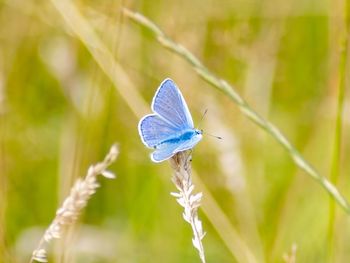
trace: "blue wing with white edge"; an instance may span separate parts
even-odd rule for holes
[[[171,123],[156,114],[147,115],[140,120],[138,127],[139,133],[143,143],[148,147],[153,148],[175,134],[179,132],[179,129]]]
[[[194,147],[202,138],[202,134],[192,134],[194,135],[190,138],[179,142],[175,142],[175,143],[170,141],[168,142],[164,142],[163,144],[159,145],[157,149],[151,154],[151,157],[152,161],[156,162],[160,162],[166,160],[170,158],[177,153],[183,151],[188,150]]]
[[[171,79],[167,78],[160,85],[153,99],[152,104],[152,110],[180,130],[189,129],[193,129],[194,127],[192,118],[187,105],[180,91],[175,84]]]
[[[176,144],[169,143],[165,143],[158,149],[157,149],[152,153],[151,154],[151,160],[154,162],[161,162],[170,158],[177,152],[175,152],[176,148],[180,145]]]

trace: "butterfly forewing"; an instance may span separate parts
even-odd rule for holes
[[[170,79],[165,79],[161,84],[153,99],[152,106],[153,111],[181,130],[189,129],[193,129],[193,121],[186,103],[180,91],[177,87],[175,83]]]
[[[139,124],[139,130],[141,137],[142,140],[145,145],[152,148],[169,138],[172,134],[176,134],[179,131],[177,127],[173,125],[159,116],[155,114],[150,114],[152,115],[147,115],[142,119],[141,120]]]

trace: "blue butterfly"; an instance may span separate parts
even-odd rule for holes
[[[187,105],[180,91],[176,85],[171,79],[167,78],[160,85],[154,96],[151,107],[154,114],[150,114],[143,117],[140,121],[138,127],[139,133],[142,141],[146,146],[155,150],[151,155],[152,162],[160,162],[168,159],[177,153],[183,151],[193,148],[202,138],[202,131],[194,128],[193,121]]]

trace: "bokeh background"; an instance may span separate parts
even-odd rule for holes
[[[175,189],[171,181],[172,172],[168,163],[155,164],[150,161],[149,152],[140,141],[137,126],[140,116],[150,112],[150,103],[159,84],[166,76],[174,79],[182,90],[196,123],[209,133],[224,137],[221,141],[206,135],[194,150],[192,166],[196,172],[196,191],[204,191],[203,208],[199,213],[207,234],[203,241],[208,262],[241,262],[239,254],[253,254],[256,262],[284,262],[282,256],[290,251],[294,243],[297,247],[297,262],[350,262],[350,217],[337,205],[333,214],[329,196],[316,182],[298,169],[287,154],[271,137],[241,114],[230,100],[198,77],[192,67],[181,58],[162,47],[151,33],[122,15],[122,7],[128,7],[144,14],[157,23],[171,38],[187,47],[213,72],[230,82],[258,113],[275,123],[322,175],[329,177],[334,151],[339,83],[339,61],[344,33],[344,5],[343,1],[313,0],[216,1],[212,0],[176,1],[60,1],[2,0],[0,7],[0,262],[28,262],[32,251],[76,178],[84,176],[89,165],[101,160],[113,142],[119,143],[121,153],[116,163],[110,167],[118,176],[115,180],[100,178],[101,186],[91,200],[77,224],[69,228],[63,238],[53,242],[49,249],[50,262],[200,262],[191,242],[191,228],[182,219],[180,207],[169,193]],[[341,141],[337,186],[346,197],[350,198],[350,110],[349,87],[346,88]],[[208,113],[200,125],[200,119],[206,108]],[[94,32],[94,38],[83,39],[90,32]]]

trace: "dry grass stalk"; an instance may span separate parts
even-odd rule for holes
[[[39,262],[48,262],[46,250],[46,246],[52,239],[61,237],[63,232],[63,227],[72,224],[76,222],[82,210],[87,204],[88,201],[99,186],[97,180],[98,174],[110,179],[116,178],[112,172],[106,170],[108,166],[115,161],[119,153],[117,145],[113,145],[103,161],[94,165],[91,165],[85,178],[77,180],[71,189],[69,196],[65,199],[61,207],[56,212],[56,216],[49,227],[48,227],[40,241],[37,248],[33,252],[30,262],[38,261]]]
[[[289,263],[296,263],[296,259],[297,245],[295,244],[293,244],[291,248],[291,249],[290,253],[285,253],[283,256],[283,258],[284,262]]]
[[[205,236],[205,232],[203,232],[202,223],[199,219],[197,211],[200,205],[200,202],[202,197],[202,193],[192,194],[194,187],[192,183],[191,174],[191,155],[188,150],[183,152],[180,152],[173,156],[170,160],[171,165],[174,170],[174,174],[172,180],[179,192],[171,193],[171,195],[177,198],[177,202],[184,208],[183,216],[184,220],[190,224],[192,228],[194,236],[192,240],[193,246],[198,250],[201,261],[204,263],[206,262],[205,258],[204,249],[202,242],[203,237]]]

